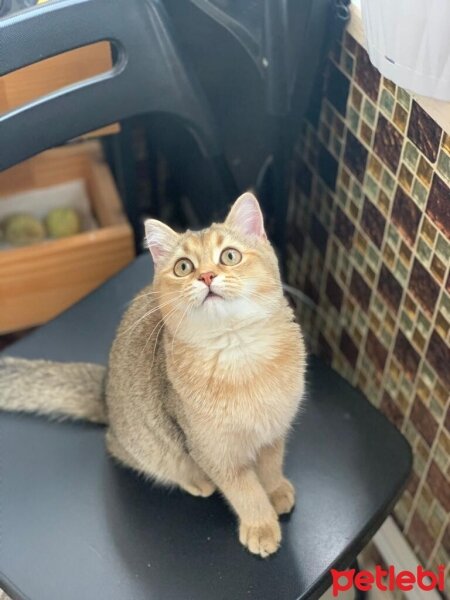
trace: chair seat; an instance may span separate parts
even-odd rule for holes
[[[278,554],[264,561],[249,554],[238,544],[235,519],[219,495],[206,499],[193,498],[181,492],[159,488],[114,463],[105,452],[103,427],[80,423],[59,423],[28,415],[0,414],[1,498],[0,584],[14,599],[43,600],[241,600],[288,600],[316,597],[329,586],[329,568],[347,568],[389,514],[405,483],[411,467],[411,450],[402,436],[363,396],[317,358],[310,359],[308,394],[290,437],[286,469],[298,492],[298,503],[292,515],[283,522],[283,544]],[[149,257],[144,255],[113,279],[53,321],[6,350],[7,354],[21,357],[106,363],[114,332],[124,308],[135,293],[151,279],[152,269]]]

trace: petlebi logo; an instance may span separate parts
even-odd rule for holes
[[[392,591],[396,590],[405,591],[410,591],[415,587],[425,591],[437,590],[443,593],[445,584],[445,565],[440,565],[435,573],[429,570],[425,570],[419,564],[415,572],[404,570],[397,572],[393,566],[389,566],[385,569],[378,565],[375,568],[375,572],[363,570],[357,571],[354,568],[341,571],[335,569],[331,569],[332,581],[332,593],[335,598],[342,592],[349,590],[354,587],[361,591],[371,591],[374,587],[381,591]]]

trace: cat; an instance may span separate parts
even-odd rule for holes
[[[236,513],[239,525],[239,541],[252,553],[265,557],[277,551],[282,540],[278,516],[292,511],[295,503],[295,488],[283,474],[283,458],[286,439],[304,393],[306,353],[301,331],[283,294],[276,255],[266,236],[261,209],[253,194],[245,192],[233,205],[225,221],[201,231],[178,234],[162,222],[152,219],[145,222],[146,239],[155,267],[154,281],[134,298],[120,323],[111,349],[106,378],[102,366],[76,363],[60,365],[53,363],[8,358],[0,359],[0,408],[71,416],[107,424],[106,445],[111,455],[123,464],[162,484],[176,486],[195,496],[208,497],[218,489]]]

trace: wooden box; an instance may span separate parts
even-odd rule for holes
[[[57,315],[130,263],[134,256],[134,244],[132,231],[123,212],[119,196],[109,168],[103,159],[98,142],[87,142],[48,151],[5,171],[0,173],[0,196],[41,187],[46,187],[77,179],[84,179],[93,213],[100,227],[95,230],[58,240],[48,241],[25,247],[0,251],[0,333],[9,332],[40,324]]]

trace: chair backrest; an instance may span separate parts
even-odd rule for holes
[[[0,19],[0,76],[69,50],[102,41],[109,41],[115,49],[115,63],[110,71],[61,89],[0,116],[0,170],[7,168],[41,151],[95,129],[132,116],[149,112],[164,112],[173,114],[186,122],[202,146],[206,155],[213,156],[220,153],[217,143],[214,123],[205,100],[182,62],[173,40],[170,20],[160,0],[60,0],[35,7]]]

